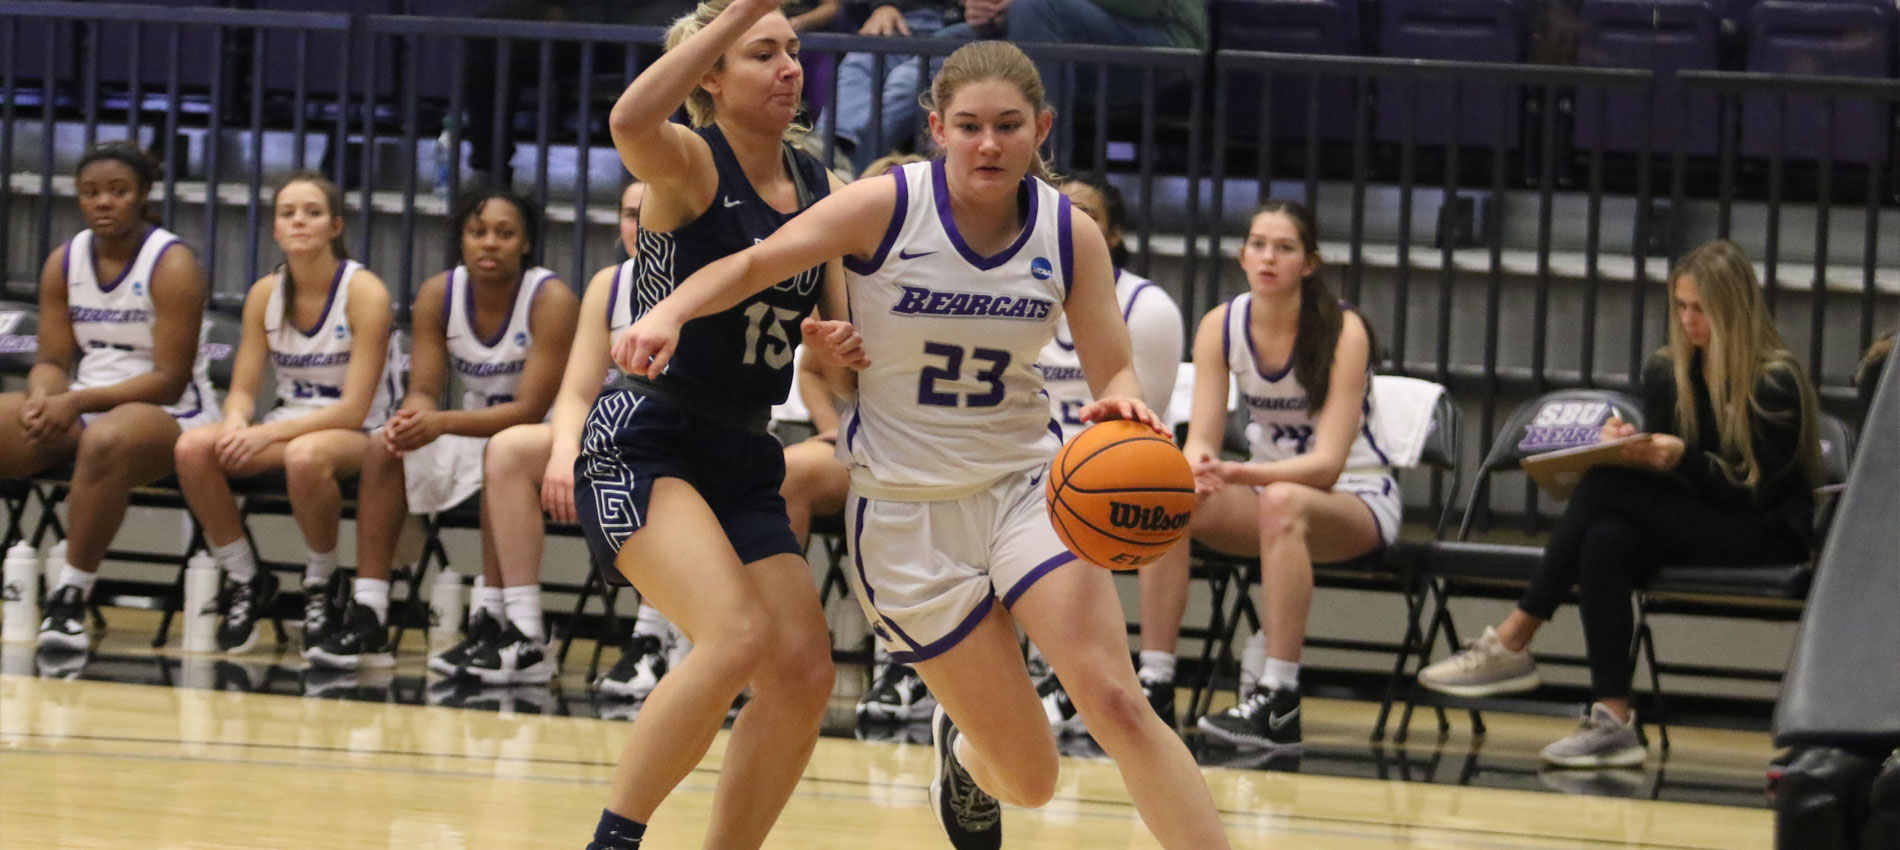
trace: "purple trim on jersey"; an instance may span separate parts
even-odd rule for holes
[[[1048,421],[1047,428],[1054,435],[1059,442],[1063,442],[1063,434],[1059,422],[1053,417]],[[1047,398],[1046,393],[1042,393],[1046,400]]]
[[[1372,412],[1370,383],[1368,383],[1367,397],[1362,406],[1362,422],[1361,431],[1369,446],[1379,458],[1382,464],[1389,468],[1392,464],[1388,457],[1378,446],[1370,428],[1369,420]]]
[[[1222,339],[1223,359],[1231,362],[1231,311],[1234,301],[1225,303],[1222,324]]]
[[[1022,186],[1029,193],[1024,225],[1016,240],[997,254],[987,257],[979,254],[966,243],[956,225],[950,203],[944,159],[937,159],[931,162],[934,200],[940,222],[953,245],[966,261],[980,271],[992,270],[1009,261],[1026,243],[1034,232],[1038,214],[1040,193],[1034,177],[1025,175]]]
[[[290,325],[307,338],[313,337],[322,331],[343,281],[344,273],[348,266],[347,261],[338,261],[338,268],[331,283],[325,304],[315,324],[308,330],[298,326],[295,321],[295,285],[285,287],[291,295],[285,306]],[[283,273],[286,282],[294,284],[287,265]]]
[[[1036,582],[1057,567],[1078,560],[1076,555],[1066,550],[1047,559],[1032,569],[1013,587],[1002,598],[1002,602],[1006,609],[1011,608],[1017,599]]]
[[[476,309],[474,292],[475,286],[471,280],[465,288],[465,312],[469,329],[480,345],[485,348],[492,348],[503,339],[512,323],[513,314],[520,302],[520,287],[530,270],[524,270],[515,290],[512,294],[508,310],[494,336],[486,339],[481,338],[476,329]],[[531,303],[542,281],[538,281],[529,296]]]
[[[122,283],[138,263],[138,259],[151,235],[155,232],[156,228],[148,225],[130,259],[115,279],[109,283],[100,283],[97,260],[97,236],[95,235],[90,244],[90,258],[96,283],[101,293],[109,293]],[[164,246],[152,264],[155,272],[158,259],[162,259],[163,254],[176,240]]]
[[[1287,361],[1277,372],[1271,373],[1262,367],[1260,357],[1251,332],[1251,300],[1249,296],[1243,309],[1243,326],[1246,330],[1246,337],[1251,359],[1255,369],[1260,377],[1270,382],[1277,382],[1285,378],[1292,369],[1294,364],[1295,355],[1290,351]]]
[[[847,450],[852,452],[861,421],[861,414],[854,410],[852,414],[851,421],[847,429],[846,438],[846,446]]]
[[[458,271],[462,271],[464,278],[466,274],[464,266],[457,266],[448,270],[445,280],[445,290],[441,310],[441,323],[443,331],[446,337],[448,323],[450,318],[453,294],[453,287],[456,280]]]
[[[984,596],[981,600],[957,627],[941,638],[927,645],[919,646],[915,652],[890,652],[893,663],[913,664],[928,660],[951,649],[977,627],[985,618],[995,602],[994,596]],[[885,623],[895,629],[896,625],[886,618]],[[915,646],[916,642],[905,636],[905,640]]]
[[[1072,229],[1072,204],[1067,195],[1061,195],[1057,213],[1058,223],[1058,244],[1059,262],[1063,276],[1065,297],[1072,292],[1074,277],[1074,251]]]
[[[613,322],[618,293],[623,275],[626,271],[626,263],[621,263],[616,265],[608,296],[608,302],[606,310],[606,325],[611,335],[613,328]]]
[[[1127,302],[1123,308],[1123,316],[1125,324],[1130,320],[1135,302],[1143,292],[1151,288],[1157,288],[1154,283],[1146,281],[1137,286],[1131,293]],[[1120,270],[1117,270],[1117,280],[1119,280]]]
[[[895,202],[890,221],[877,249],[869,259],[861,261],[849,254],[841,259],[845,268],[859,275],[871,275],[881,267],[901,230],[907,215],[908,205],[908,180],[903,167],[888,172],[894,179],[896,191]]]

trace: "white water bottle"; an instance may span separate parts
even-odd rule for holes
[[[3,573],[0,573],[0,640],[7,642],[30,642],[36,639],[39,619],[38,602],[38,559],[36,550],[29,544],[22,541],[9,548],[5,555]]]
[[[183,651],[207,653],[217,651],[217,633],[219,617],[218,594],[222,573],[211,555],[201,552],[189,559],[185,582]]]
[[[453,570],[442,569],[432,583],[429,598],[429,644],[436,649],[445,648],[455,643],[465,613],[465,603],[460,575]]]

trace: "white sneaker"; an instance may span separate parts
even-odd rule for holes
[[[1636,716],[1633,710],[1627,722],[1617,718],[1614,713],[1601,703],[1593,703],[1583,721],[1573,733],[1543,749],[1540,754],[1546,763],[1565,768],[1603,768],[1640,766],[1646,761],[1647,751],[1636,731]]]
[[[474,650],[463,670],[488,685],[545,684],[554,676],[556,666],[544,643],[523,633],[511,622],[506,625],[498,639]]]
[[[622,650],[620,657],[612,667],[595,681],[594,686],[600,694],[624,700],[645,700],[670,667],[663,641],[658,636],[636,633]]]
[[[1475,698],[1536,690],[1542,683],[1528,649],[1513,652],[1503,646],[1493,627],[1487,627],[1480,638],[1466,641],[1466,648],[1421,670],[1417,677],[1419,684],[1432,690],[1456,696]]]

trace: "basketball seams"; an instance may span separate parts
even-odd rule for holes
[[[1161,529],[1132,529],[1126,532],[1109,524],[1108,507],[1118,495],[1136,499],[1160,497],[1162,501],[1194,492],[1191,486],[1080,487],[1073,480],[1091,461],[1129,443],[1155,441],[1167,447],[1160,455],[1148,449],[1131,449],[1127,464],[1118,463],[1104,468],[1108,484],[1118,477],[1139,479],[1145,476],[1128,474],[1127,469],[1169,469],[1183,461],[1174,442],[1149,431],[1136,422],[1103,431],[1101,436],[1091,441],[1092,427],[1063,447],[1050,467],[1045,489],[1049,517],[1060,538],[1070,551],[1085,561],[1110,569],[1129,570],[1150,563],[1179,541],[1179,532],[1165,541],[1126,536],[1130,533],[1157,533]]]
[[[1162,545],[1155,542],[1129,538],[1120,536],[1117,532],[1106,530],[1084,517],[1080,511],[1063,499],[1059,491],[1055,497],[1055,503],[1072,515],[1080,524],[1107,539],[1131,545],[1145,547],[1154,547]],[[1172,545],[1172,539],[1165,545]]]

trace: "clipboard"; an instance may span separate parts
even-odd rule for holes
[[[1597,466],[1611,466],[1640,469],[1651,468],[1625,458],[1622,452],[1622,446],[1651,438],[1649,434],[1637,434],[1630,436],[1588,445],[1541,453],[1524,458],[1520,465],[1524,472],[1547,494],[1554,498],[1568,500],[1586,471]]]

